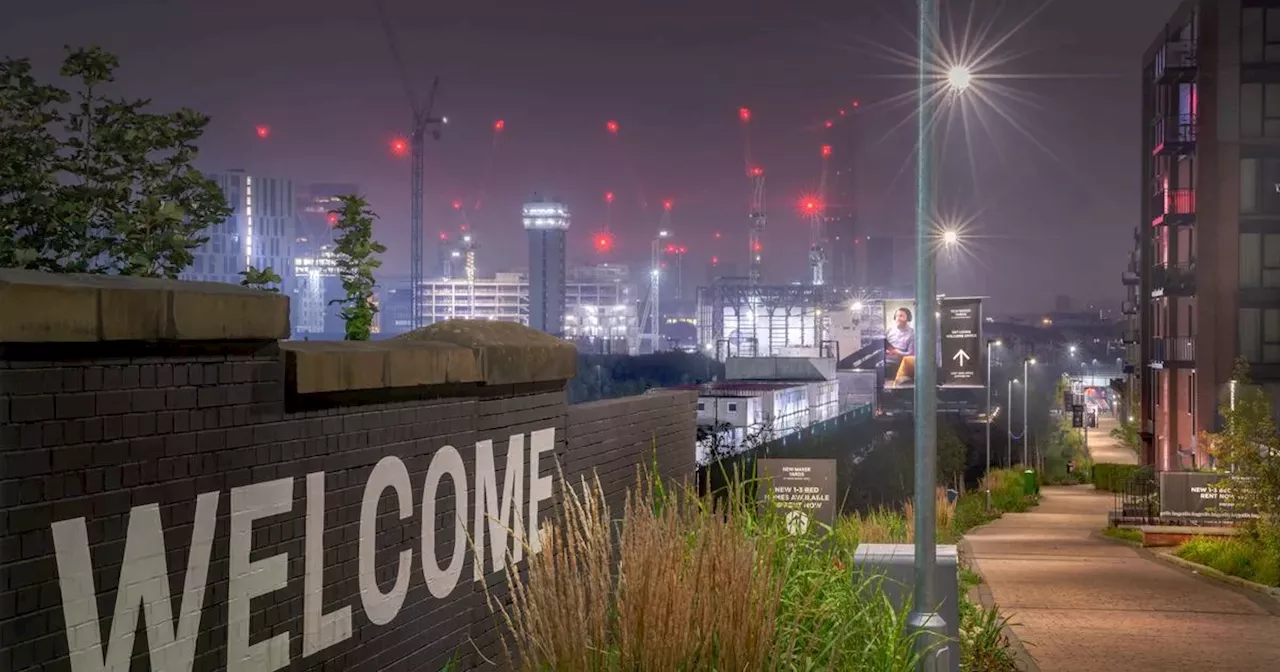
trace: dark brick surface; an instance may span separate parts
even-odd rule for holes
[[[288,633],[291,669],[376,670],[437,670],[456,653],[466,669],[501,660],[500,625],[485,597],[506,603],[508,588],[501,572],[489,572],[483,584],[473,582],[472,553],[468,551],[459,584],[446,599],[432,597],[424,580],[421,535],[422,484],[432,459],[445,444],[457,448],[468,474],[467,531],[473,533],[476,442],[492,440],[501,490],[510,436],[539,430],[555,428],[555,450],[542,461],[541,475],[554,475],[558,464],[572,480],[595,471],[617,507],[639,464],[656,462],[664,475],[680,478],[694,474],[694,394],[666,393],[567,407],[562,384],[420,390],[415,399],[373,391],[348,400],[288,398],[280,349],[274,342],[172,346],[154,345],[109,350],[58,346],[0,347],[0,670],[71,670],[51,524],[83,516],[91,555],[103,648],[108,645],[129,521],[135,507],[158,504],[164,532],[166,563],[176,622],[185,578],[198,494],[219,492],[215,532],[195,649],[195,670],[227,669],[230,508],[232,488],[292,478],[293,500],[289,513],[256,520],[252,532],[251,561],[287,553],[288,581],[285,587],[250,602],[250,644]],[[398,615],[387,625],[372,624],[361,603],[359,576],[359,516],[366,483],[376,463],[389,455],[400,459],[411,476],[413,507],[410,517],[401,522],[392,490],[383,491],[378,510],[374,575],[382,591],[394,584],[400,550],[412,550],[408,592]],[[350,606],[353,637],[308,657],[302,652],[307,474],[324,471],[323,613]],[[452,553],[457,503],[450,479],[442,480],[435,519],[436,555],[445,564]],[[134,669],[150,669],[146,627],[139,616],[132,651]],[[527,506],[530,468],[525,459],[523,493]],[[551,518],[554,502],[543,502],[541,520]]]

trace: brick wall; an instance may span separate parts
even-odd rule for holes
[[[495,534],[531,523],[530,501],[546,521],[554,506],[535,486],[547,487],[559,461],[568,475],[596,470],[615,501],[640,462],[654,459],[666,475],[692,474],[693,397],[658,395],[567,408],[559,353],[470,334],[471,346],[459,346],[456,332],[435,334],[444,341],[382,349],[377,344],[283,345],[272,339],[200,340],[200,328],[147,344],[100,337],[69,343],[37,342],[0,331],[0,670],[83,670],[119,661],[136,669],[160,669],[155,656],[199,670],[242,669],[437,670],[456,655],[465,669],[500,660],[499,625],[485,598],[505,599],[505,579],[489,557]],[[519,522],[476,525],[478,476],[489,474],[493,503],[502,506],[511,445],[520,447]],[[438,384],[370,384],[368,372],[379,367],[384,381],[405,380],[404,361],[436,362]],[[473,542],[487,560],[479,582],[475,579]],[[467,496],[459,500],[452,472],[461,471]],[[491,441],[492,469],[477,468]],[[428,554],[422,547],[426,533],[435,536]],[[8,290],[0,274],[0,308]]]

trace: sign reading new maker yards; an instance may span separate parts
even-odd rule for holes
[[[792,534],[805,534],[815,520],[829,528],[834,526],[836,514],[836,475],[837,461],[833,459],[796,459],[762,458],[757,460],[757,476],[761,482],[758,497],[763,501],[772,500],[779,509],[783,509],[788,531]]]
[[[492,440],[476,442],[474,480],[469,479],[461,453],[447,444],[433,454],[422,483],[412,483],[405,462],[394,455],[381,458],[363,485],[358,532],[358,596],[349,596],[346,604],[325,614],[321,604],[324,566],[325,472],[306,474],[302,634],[302,658],[311,656],[352,637],[355,603],[373,625],[391,625],[408,595],[412,568],[419,565],[431,596],[446,599],[460,583],[470,538],[478,555],[472,580],[483,581],[485,572],[503,570],[508,552],[518,562],[525,548],[507,532],[512,529],[539,530],[538,505],[552,497],[552,476],[541,476],[543,457],[554,450],[555,429],[548,428],[525,434],[511,436],[502,486],[499,492]],[[291,665],[290,632],[277,626],[269,638],[250,637],[250,601],[288,586],[290,557],[286,552],[254,559],[264,549],[252,547],[254,522],[288,513],[294,508],[294,478],[283,478],[230,489],[229,496],[217,491],[198,494],[181,592],[174,600],[167,577],[183,568],[171,567],[158,502],[133,507],[128,517],[122,564],[109,635],[103,643],[96,582],[85,517],[53,522],[52,529],[71,671],[129,670],[139,617],[145,622],[151,667],[159,672],[192,670],[214,545],[226,546],[217,556],[230,558],[226,608],[226,670],[274,671]],[[374,575],[379,500],[390,490],[401,522],[421,526],[421,557],[415,562],[412,548],[399,552],[394,584],[384,593]],[[444,480],[450,480],[457,510],[451,555],[442,559],[435,554],[439,490]],[[226,505],[230,512],[230,534],[215,539],[218,510]],[[532,533],[527,542],[532,553],[540,551],[540,538]],[[529,466],[526,501],[524,466],[527,454]]]

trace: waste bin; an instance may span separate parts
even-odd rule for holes
[[[1024,493],[1028,495],[1038,495],[1038,480],[1035,470],[1028,469],[1023,472],[1024,486]]]

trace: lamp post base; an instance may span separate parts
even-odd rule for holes
[[[919,665],[917,669],[921,672],[950,672],[953,668],[948,643],[947,624],[939,613],[913,611],[908,617],[908,626],[913,635],[913,648],[919,659]]]

